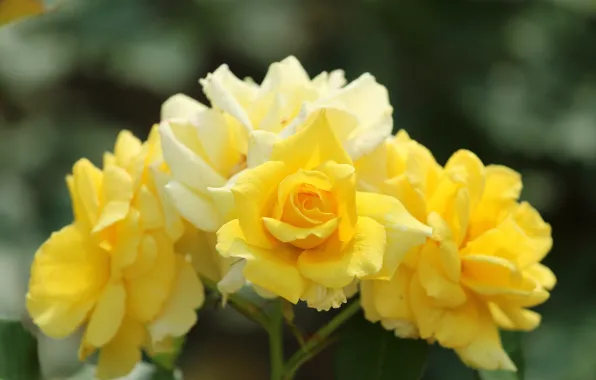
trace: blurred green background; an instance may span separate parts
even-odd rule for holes
[[[538,309],[544,314],[541,328],[525,336],[528,380],[590,380],[596,378],[596,245],[595,238],[596,186],[596,4],[594,0],[524,1],[520,0],[420,1],[336,1],[148,0],[108,1],[67,0],[47,2],[57,8],[46,14],[0,28],[0,317],[22,316],[28,265],[37,246],[53,231],[72,220],[64,176],[82,155],[98,163],[103,151],[111,149],[118,130],[129,129],[143,139],[159,116],[161,102],[178,91],[206,101],[196,80],[226,62],[238,77],[250,76],[260,82],[269,64],[292,54],[298,57],[312,77],[323,70],[344,69],[349,80],[369,71],[390,90],[396,129],[403,128],[433,151],[441,164],[455,149],[473,149],[485,163],[505,163],[524,174],[524,198],[534,204],[553,227],[554,249],[545,261],[560,278],[549,302]],[[267,346],[264,334],[232,310],[205,311],[191,335],[181,365],[187,379],[265,379],[267,371]],[[75,369],[76,338],[58,342],[41,336],[38,347],[45,376],[56,379]],[[452,354],[434,348],[426,380],[465,380],[473,377]],[[303,379],[331,379],[332,367],[331,350],[305,367]],[[297,316],[304,329],[313,329],[328,316],[300,309]],[[288,349],[295,347],[288,336]]]

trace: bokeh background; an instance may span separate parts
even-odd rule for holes
[[[52,232],[71,220],[71,209],[64,178],[78,158],[85,156],[98,163],[103,151],[111,149],[118,130],[129,129],[143,139],[159,117],[160,105],[168,96],[181,91],[205,102],[197,80],[224,62],[240,77],[249,76],[260,82],[269,64],[291,54],[297,56],[311,75],[342,67],[350,80],[368,71],[390,90],[396,129],[403,128],[433,151],[441,164],[457,149],[466,148],[475,151],[485,163],[505,163],[524,174],[523,198],[534,204],[553,227],[554,249],[545,261],[560,278],[550,301],[538,309],[544,314],[541,328],[525,336],[527,380],[592,380],[596,371],[596,169],[596,1],[572,0],[369,1],[126,0],[62,0],[47,3],[55,7],[51,12],[0,28],[0,316],[21,316],[29,264],[36,247]],[[230,309],[202,312],[180,364],[187,379],[265,379],[267,375],[267,344],[263,333]],[[38,348],[45,376],[56,379],[75,369],[76,338],[57,342],[41,336]],[[434,348],[426,380],[468,380],[474,377],[449,353]],[[301,376],[305,379],[333,379],[332,349],[324,355],[307,365]],[[304,329],[313,329],[327,316],[299,309],[297,318]],[[288,336],[288,350],[294,345]]]

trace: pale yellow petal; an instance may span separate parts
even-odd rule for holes
[[[252,168],[270,160],[274,144],[279,141],[279,137],[275,134],[271,132],[260,130],[255,130],[250,133],[247,160],[247,167]]]
[[[163,103],[161,109],[161,120],[180,118],[190,120],[198,113],[206,109],[206,106],[194,99],[184,94],[180,93],[172,96]]]
[[[151,167],[151,172],[155,187],[159,200],[163,214],[165,226],[165,229],[169,236],[173,241],[177,241],[184,232],[184,227],[183,222],[172,201],[166,190],[166,185],[171,179],[170,175],[155,167]]]
[[[215,207],[214,201],[210,199],[208,195],[204,195],[193,190],[182,183],[175,181],[171,181],[166,185],[166,189],[175,208],[183,217],[196,227],[202,230],[210,232],[215,232],[221,224],[220,215]]]
[[[206,158],[203,147],[198,138],[196,127],[188,123],[172,122],[162,122],[159,128],[164,158],[171,170],[173,178],[183,183],[195,190],[201,191],[209,187],[216,187],[223,186],[226,182],[225,178],[206,162]]]
[[[235,169],[244,157],[237,148],[233,128],[228,125],[223,115],[218,111],[211,108],[197,114],[193,120],[196,125],[196,132],[209,162],[220,174],[226,178],[234,174]]]
[[[327,101],[332,103],[336,102],[343,105],[357,116],[361,124],[371,127],[387,114],[391,114],[392,108],[389,102],[389,97],[387,89],[383,86],[377,83],[374,77],[370,73],[365,73],[355,80],[343,88],[333,94]]]
[[[342,251],[340,241],[334,235],[324,244],[303,252],[298,259],[298,265],[302,274],[306,277],[324,286],[332,288],[338,288],[346,286],[355,279],[375,274],[382,268],[386,245],[386,236],[384,227],[371,218],[365,217],[359,217],[354,237]]]
[[[246,111],[243,106],[248,104],[254,97],[256,93],[256,89],[245,82],[242,81],[232,74],[227,65],[222,65],[212,73],[208,74],[206,78],[200,80],[204,92],[211,102],[212,107],[222,110],[237,119],[240,123],[247,131],[251,131],[253,128],[251,121]]]

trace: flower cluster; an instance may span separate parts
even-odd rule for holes
[[[101,378],[114,378],[126,375],[141,358],[142,348],[151,354],[166,345],[168,339],[186,334],[196,321],[195,309],[203,303],[203,287],[196,273],[186,257],[175,250],[175,243],[184,233],[184,224],[167,199],[164,187],[168,180],[168,171],[162,159],[157,129],[154,129],[145,145],[125,130],[119,134],[113,153],[105,153],[102,170],[85,159],[78,161],[67,178],[74,214],[74,222],[55,233],[40,247],[33,261],[27,303],[27,308],[35,323],[47,335],[57,338],[68,336],[80,328],[84,330],[79,352],[82,360],[99,349],[97,376]]]
[[[197,320],[193,310],[203,303],[203,291],[199,275],[216,283],[224,296],[248,285],[264,298],[280,297],[294,304],[300,301],[317,310],[337,309],[359,290],[366,318],[405,338],[421,338],[455,350],[465,363],[475,368],[516,370],[501,344],[498,329],[531,330],[540,324],[540,315],[528,309],[545,301],[556,281],[552,272],[540,263],[552,246],[550,227],[528,203],[518,201],[522,186],[519,174],[503,166],[485,165],[471,151],[457,151],[442,168],[425,147],[410,139],[404,130],[392,137],[392,110],[386,89],[368,73],[347,84],[342,71],[323,72],[311,80],[294,56],[271,65],[260,86],[250,79],[240,80],[224,64],[200,81],[210,106],[178,93],[162,104],[162,119],[144,144],[125,131],[118,138],[114,154],[106,153],[102,170],[85,160],[78,161],[67,181],[73,203],[74,223],[53,234],[38,251],[33,264],[27,303],[34,321],[48,336],[63,337],[82,327],[81,359],[99,349],[98,377],[111,378],[127,373],[139,359],[141,350],[156,352],[172,337],[184,335]]]

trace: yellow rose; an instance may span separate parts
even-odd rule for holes
[[[390,278],[408,249],[424,242],[431,233],[431,229],[410,216],[398,200],[385,195],[357,192],[355,188],[355,171],[350,158],[333,131],[327,111],[323,109],[317,112],[309,124],[293,135],[272,145],[268,161],[240,173],[231,188],[238,217],[227,223],[217,233],[217,250],[224,256],[238,259],[244,276],[248,281],[265,290],[295,303],[303,299],[312,307],[322,310],[340,306],[346,300],[345,288],[351,286],[355,280],[367,278]]]
[[[78,161],[67,179],[74,211],[74,222],[55,233],[39,248],[32,265],[27,304],[27,308],[35,323],[47,335],[57,338],[66,337],[83,326],[84,334],[79,353],[82,360],[96,350],[100,350],[97,371],[98,378],[113,378],[126,375],[141,358],[141,348],[151,351],[167,338],[184,335],[196,321],[195,309],[203,303],[203,287],[191,265],[183,256],[174,252],[174,242],[184,233],[182,221],[168,202],[163,187],[168,180],[168,172],[162,161],[158,130],[154,129],[145,145],[128,132],[121,132],[116,143],[114,155],[106,152],[102,171],[85,159]]]
[[[213,245],[203,243],[215,241],[214,233],[226,222],[236,217],[233,197],[230,191],[237,174],[247,167],[254,167],[267,160],[274,143],[297,132],[324,106],[333,129],[348,152],[353,159],[372,150],[390,134],[392,129],[392,109],[389,103],[387,91],[368,73],[347,85],[342,71],[324,72],[311,80],[296,58],[289,57],[271,65],[261,85],[257,85],[250,79],[240,80],[231,73],[227,65],[223,65],[200,81],[204,92],[211,103],[210,108],[183,94],[174,95],[163,104],[161,132],[165,159],[171,168],[173,178],[166,187],[178,212],[200,231],[193,232],[194,238],[202,243],[201,256],[194,260],[200,273],[219,282],[221,292],[230,293],[241,288],[246,283],[242,275],[242,263],[229,266],[235,261],[223,259],[220,255],[204,255],[215,250]],[[218,268],[216,276],[205,272],[203,262],[206,258]],[[267,292],[254,284],[253,288],[264,297],[273,297]]]
[[[517,203],[522,187],[520,175],[508,168],[496,165],[485,166],[472,152],[461,150],[454,154],[443,168],[438,165],[429,151],[400,131],[395,138],[389,139],[369,156],[364,157],[356,163],[360,188],[392,195],[399,199],[413,216],[433,227],[433,236],[425,244],[410,250],[390,281],[363,281],[361,285],[362,302],[366,317],[373,322],[378,321],[401,337],[421,338],[439,342],[442,346],[454,349],[465,363],[476,368],[515,370],[515,366],[502,348],[498,329],[531,330],[540,324],[540,315],[528,309],[545,301],[556,281],[552,272],[540,262],[552,247],[551,228],[528,203]]]
[[[329,116],[337,119],[332,126],[346,149],[354,159],[374,148],[390,135],[392,128],[392,109],[389,103],[386,89],[377,83],[370,74],[365,74],[346,86],[342,71],[324,72],[311,80],[296,58],[289,57],[271,65],[261,85],[248,80],[241,81],[231,73],[227,65],[223,65],[200,81],[212,107],[210,108],[183,94],[174,95],[163,104],[161,132],[165,158],[172,171],[173,179],[167,187],[178,210],[183,217],[203,231],[214,232],[224,223],[234,216],[228,201],[229,195],[222,188],[228,180],[244,168],[254,166],[255,157],[250,153],[252,144],[272,144],[278,135],[285,137],[295,133],[315,111],[325,106],[328,110]],[[254,131],[262,132],[257,141],[250,134]],[[220,188],[218,193],[209,188]]]

